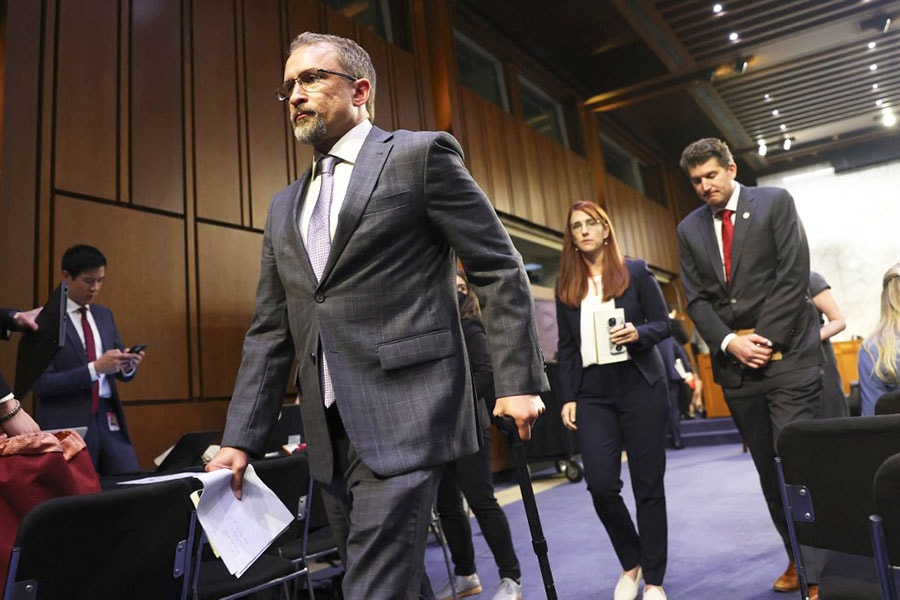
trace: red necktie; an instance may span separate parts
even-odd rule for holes
[[[87,317],[87,307],[83,306],[79,308],[81,315],[81,322],[83,331],[88,362],[93,362],[97,360],[95,343],[93,330]],[[92,396],[91,413],[96,414],[99,408],[99,380],[92,383]]]
[[[728,209],[723,209],[717,214],[721,218],[722,226],[721,231],[723,258],[726,283],[730,283],[731,265],[731,256],[734,227],[730,216],[735,212]]]

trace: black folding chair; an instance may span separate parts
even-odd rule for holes
[[[285,533],[273,542],[268,553],[262,554],[240,578],[230,574],[222,560],[213,556],[202,533],[194,559],[192,591],[194,600],[232,600],[245,597],[267,589],[280,588],[282,598],[295,597],[297,579],[309,574],[304,561],[294,562],[278,555],[277,550],[279,544],[299,531],[295,523]],[[310,481],[307,457],[301,453],[288,456],[252,462],[256,474],[286,505],[293,514],[297,515],[297,507],[309,486]]]
[[[776,464],[784,508],[803,598],[808,598],[808,575],[800,549],[802,545],[834,551],[824,566],[819,581],[819,594],[822,599],[839,598],[846,600],[875,600],[881,597],[868,530],[868,517],[876,511],[872,489],[876,471],[885,459],[900,451],[900,415],[861,417],[799,421],[788,424],[778,436]]]
[[[19,527],[11,556],[9,572],[3,595],[3,600],[83,600],[108,600],[122,598],[137,600],[185,599],[188,591],[191,546],[194,535],[195,517],[189,495],[193,488],[187,479],[147,484],[123,486],[119,489],[93,494],[55,498],[37,505],[25,517]]]
[[[874,491],[877,514],[870,516],[871,534],[876,567],[882,597],[886,600],[898,600],[897,590],[900,585],[900,578],[894,565],[900,565],[900,454],[895,454],[886,460],[876,472],[874,486]]]

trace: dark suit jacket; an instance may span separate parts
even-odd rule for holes
[[[457,256],[465,266],[471,283],[486,301],[484,320],[490,341],[497,395],[536,394],[546,387],[528,283],[523,264],[490,204],[464,166],[461,148],[452,136],[439,132],[384,131],[373,127],[355,163],[322,279],[316,282],[297,223],[309,172],[272,198],[265,230],[255,314],[245,340],[242,359],[223,437],[223,445],[244,448],[252,454],[261,453],[281,405],[294,355],[298,356],[297,384],[302,397],[301,410],[313,477],[329,483],[333,474],[331,444],[321,397],[317,359],[320,349],[327,357],[338,406],[348,436],[363,462],[376,473],[388,476],[445,463],[478,450],[471,381],[466,361],[455,286]]]
[[[35,418],[45,430],[88,425],[91,417],[92,384],[85,347],[72,322],[69,318],[66,325],[66,341],[46,370],[35,383],[33,390],[35,397]],[[104,351],[116,348],[122,350],[123,346],[111,310],[93,303],[90,308],[99,332]],[[116,377],[107,377],[111,392],[111,399],[117,413],[119,425],[127,438],[128,434],[123,411],[115,380],[128,381],[135,377],[133,372],[129,377],[118,373]]]
[[[692,372],[690,361],[688,356],[682,345],[673,337],[662,339],[657,347],[661,355],[666,372],[667,379],[670,381],[679,382],[683,381],[681,374],[676,370],[675,365],[676,359],[681,359],[682,364],[685,372]]]
[[[679,245],[682,281],[688,301],[687,311],[710,348],[715,382],[726,387],[740,387],[743,377],[743,368],[719,349],[724,336],[735,330],[751,329],[774,342],[775,350],[783,352],[783,360],[770,362],[764,370],[766,377],[795,369],[822,364],[822,353],[815,310],[808,297],[809,273],[809,250],[804,230],[792,198],[787,191],[779,188],[741,187],[735,218],[731,265],[731,284],[726,286],[714,225],[712,208],[705,205],[693,211],[678,226]]]
[[[17,312],[11,309],[0,308],[0,339],[8,339],[13,328],[13,315]],[[4,397],[12,392],[12,390],[4,379],[1,373],[0,376],[0,398]]]
[[[615,307],[624,309],[625,320],[634,324],[639,334],[638,342],[626,345],[630,357],[650,386],[665,375],[665,369],[656,346],[658,342],[670,335],[666,305],[658,284],[645,261],[637,259],[626,259],[625,263],[630,275],[630,283],[624,294],[615,300]],[[572,308],[562,303],[557,296],[557,319],[559,334],[559,344],[558,357],[562,392],[559,396],[563,403],[580,398],[583,367],[581,354],[580,307]]]

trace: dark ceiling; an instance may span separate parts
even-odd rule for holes
[[[900,0],[662,0],[485,0],[473,0],[469,5],[529,51],[535,59],[556,71],[587,99],[586,106],[612,120],[670,165],[675,165],[684,146],[701,137],[714,136],[726,139],[740,165],[757,175],[830,161],[839,170],[900,158],[900,125],[885,127],[881,121],[884,108],[900,111]],[[757,151],[760,139],[768,146],[765,157]],[[785,138],[791,138],[790,150],[783,148]]]

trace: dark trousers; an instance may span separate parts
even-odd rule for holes
[[[667,563],[667,518],[664,485],[666,428],[669,414],[665,378],[660,378],[651,386],[632,362],[628,362],[588,367],[584,370],[581,392],[577,405],[577,431],[588,488],[596,511],[608,534],[623,569],[627,571],[641,564],[646,584],[662,585]],[[621,454],[625,448],[637,511],[637,530],[621,495]]]
[[[325,507],[345,570],[342,586],[343,596],[348,599],[389,598],[400,600],[432,600],[434,595],[425,572],[424,560],[428,531],[442,467],[428,468],[389,477],[379,476],[363,463],[347,437],[335,405],[327,410],[335,457],[335,474],[331,483],[322,486]]]
[[[749,450],[760,479],[762,491],[772,520],[781,537],[787,553],[792,556],[786,520],[782,504],[774,460],[776,456],[775,442],[782,428],[791,421],[816,418],[822,387],[822,370],[818,365],[788,372],[770,377],[763,377],[762,373],[746,372],[741,387],[723,388],[725,397],[735,423]]]
[[[453,559],[456,575],[470,575],[476,572],[475,555],[469,518],[464,509],[460,492],[464,495],[478,522],[485,539],[494,557],[501,578],[505,577],[520,581],[521,575],[519,564],[512,541],[509,524],[505,514],[495,498],[491,470],[491,447],[489,430],[483,430],[482,446],[478,452],[446,464],[438,490],[437,508],[441,521],[441,525]]]
[[[101,476],[140,472],[140,467],[134,449],[124,431],[125,423],[118,423],[119,430],[111,430],[108,413],[116,414],[114,405],[110,398],[100,398],[97,413],[91,416],[85,436],[85,442],[97,473]]]
[[[681,380],[676,381],[667,380],[667,393],[669,413],[668,426],[668,430],[673,444],[677,445],[681,444],[682,440],[680,422],[681,409],[680,406],[680,400],[683,384]]]

